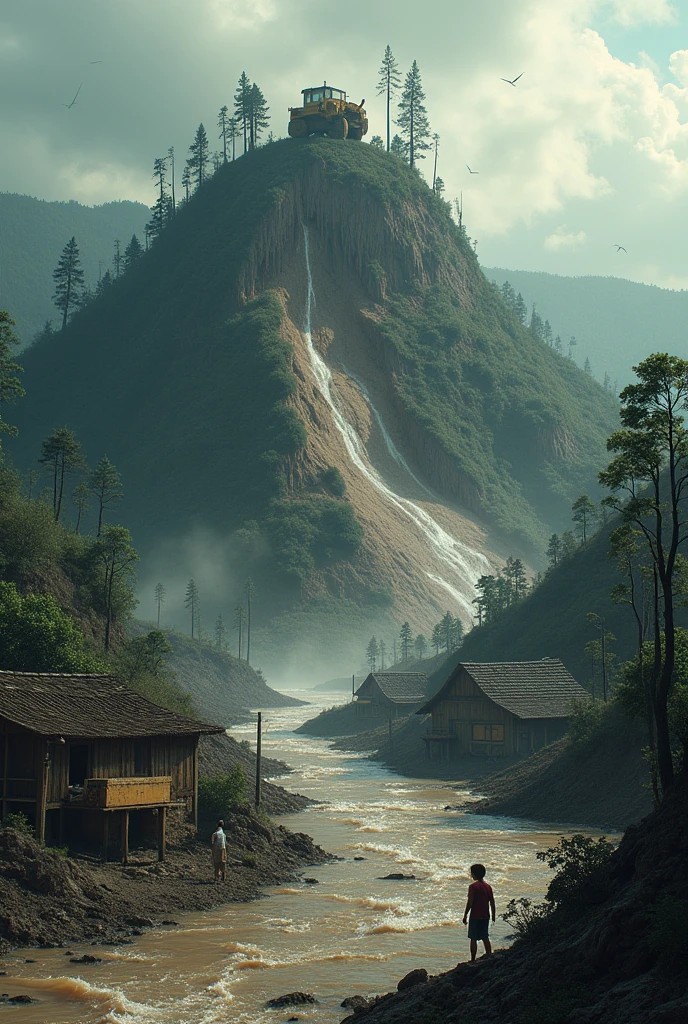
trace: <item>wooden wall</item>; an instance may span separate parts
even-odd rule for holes
[[[509,755],[516,752],[515,717],[485,696],[465,670],[461,670],[458,676],[453,682],[447,695],[435,705],[432,711],[432,734],[447,733],[457,736],[456,749],[457,754],[477,753]],[[504,730],[504,741],[499,743],[475,743],[472,738],[472,728],[473,724],[493,724],[502,725]]]

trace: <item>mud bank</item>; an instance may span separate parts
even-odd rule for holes
[[[165,863],[159,863],[153,851],[134,851],[127,866],[111,863],[104,865],[89,857],[66,858],[56,851],[38,846],[31,837],[10,829],[0,829],[0,953],[14,946],[55,946],[88,940],[95,943],[120,943],[129,936],[140,934],[142,928],[161,924],[184,912],[208,910],[226,903],[257,899],[261,887],[291,880],[302,867],[326,862],[329,856],[304,833],[296,833],[259,818],[248,808],[227,817],[228,845],[227,882],[214,885],[208,842],[193,836],[188,828],[179,828],[169,843]]]

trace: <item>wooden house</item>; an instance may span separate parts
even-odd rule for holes
[[[559,659],[545,659],[534,662],[494,663],[459,663],[438,693],[421,707],[416,713],[433,716],[429,730],[423,737],[428,757],[432,759],[452,759],[467,755],[509,756],[526,755],[563,736],[567,730],[571,704],[573,699],[590,699],[587,691],[577,683]]]
[[[206,724],[157,706],[108,675],[0,672],[0,808],[3,819],[9,812],[25,812],[40,841],[64,842],[99,839],[105,860],[113,830],[118,826],[123,861],[127,860],[130,824],[139,835],[157,838],[160,859],[164,858],[167,811],[174,807],[197,822],[198,746],[200,734],[224,732],[221,727]]]
[[[355,693],[354,709],[356,722],[360,724],[369,720],[373,723],[406,716],[414,712],[426,699],[427,676],[419,672],[374,672],[369,674]]]

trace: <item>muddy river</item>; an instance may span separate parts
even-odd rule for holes
[[[443,810],[462,798],[444,783],[403,778],[359,756],[329,750],[327,742],[297,735],[292,730],[320,708],[341,701],[341,695],[301,694],[315,704],[310,707],[265,712],[264,754],[285,760],[296,769],[283,783],[323,803],[279,820],[291,829],[308,832],[320,845],[343,859],[305,872],[318,879],[319,885],[297,883],[265,890],[265,898],[250,904],[237,904],[201,914],[177,916],[180,928],[150,931],[130,946],[100,949],[73,946],[74,953],[95,952],[104,962],[90,966],[66,965],[65,950],[22,951],[4,958],[0,992],[24,992],[40,1001],[26,1006],[0,1005],[0,1024],[62,1024],[116,1022],[123,1024],[200,1024],[281,1022],[293,1017],[330,1024],[347,1015],[339,1006],[344,996],[388,991],[407,971],[422,965],[434,974],[468,958],[466,931],[461,922],[470,862],[484,861],[496,895],[498,915],[511,897],[543,895],[550,874],[534,855],[566,830],[523,821]],[[295,990],[306,990],[318,997],[318,1006],[266,1011],[265,1000]],[[503,944],[509,929],[499,919],[493,933],[496,945]],[[381,880],[391,871],[416,875],[413,881]],[[238,739],[253,739],[252,726],[231,730]]]

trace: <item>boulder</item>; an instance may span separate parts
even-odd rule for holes
[[[281,1008],[287,1006],[313,1004],[317,1003],[317,999],[311,994],[299,991],[296,991],[268,1000],[266,1004],[266,1008]]]
[[[80,957],[73,957],[70,959],[70,963],[81,964],[94,964],[102,962],[102,958],[100,958],[90,954],[85,954]]]
[[[304,883],[310,885],[315,885],[319,884],[319,880],[315,878],[311,877],[307,877],[303,879]]]
[[[355,995],[350,997],[345,998],[340,1005],[343,1008],[347,1008],[352,1009],[355,1013],[368,1008],[369,1002],[366,997],[359,995]]]
[[[401,873],[391,873],[385,876],[382,876],[380,880],[415,880],[416,876],[413,874],[408,875]]]
[[[410,972],[400,980],[397,986],[397,991],[401,992],[421,984],[427,983],[429,977],[426,969],[425,968],[415,969]]]
[[[34,998],[28,995],[24,994],[20,994],[18,995],[9,997],[7,1000],[8,1003],[15,1004],[30,1004],[36,1002]]]

